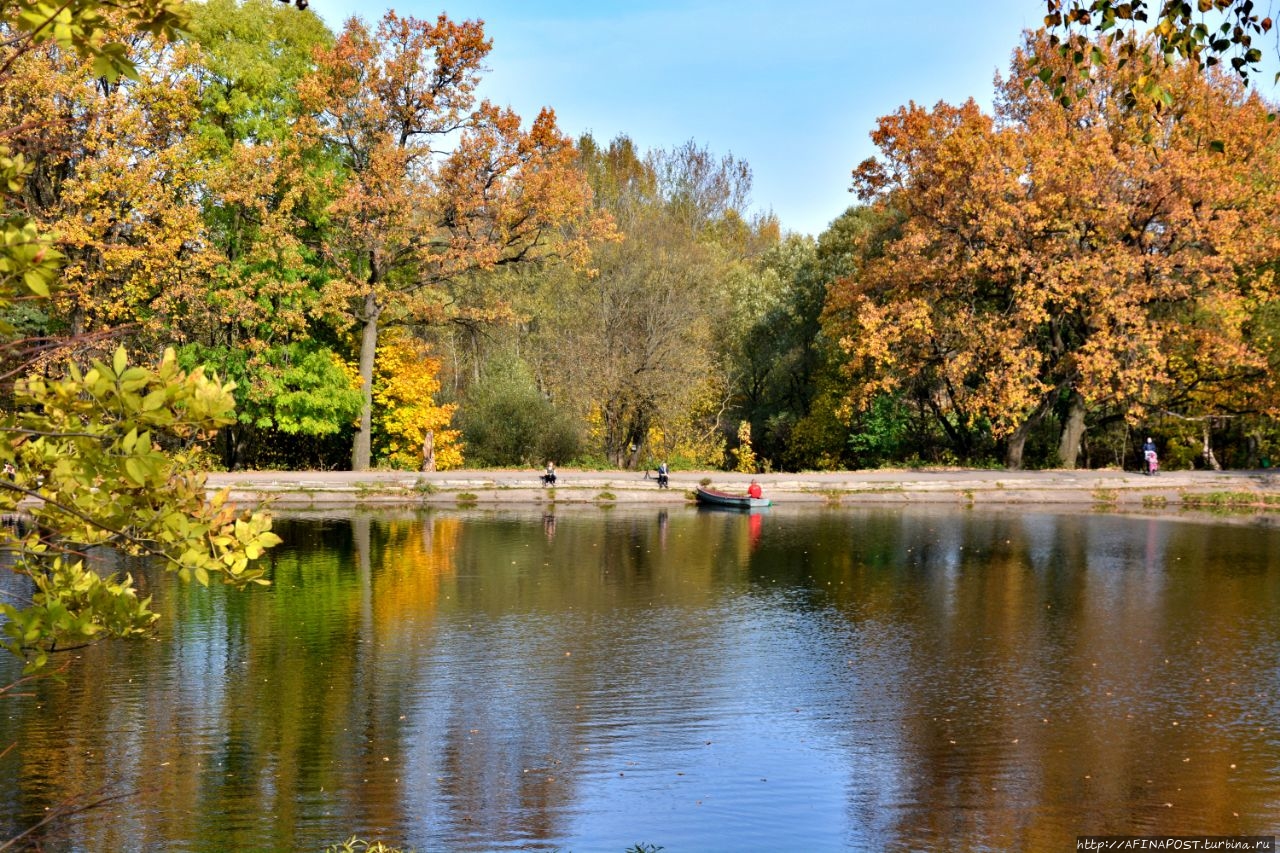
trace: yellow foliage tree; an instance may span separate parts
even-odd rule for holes
[[[720,376],[710,376],[703,382],[686,388],[685,406],[660,415],[659,421],[650,427],[645,445],[658,459],[683,468],[722,468],[726,463],[726,443],[720,423],[724,407],[725,389]]]
[[[741,473],[757,473],[759,469],[757,459],[752,445],[751,426],[748,421],[742,421],[739,426],[738,434],[739,446],[735,452],[736,464],[735,470]]]
[[[448,429],[456,404],[436,405],[435,396],[441,387],[438,378],[440,361],[432,357],[428,344],[397,330],[384,335],[377,348],[375,378],[373,391],[375,431],[378,437],[378,454],[382,461],[394,467],[416,469],[422,466],[424,444],[428,431],[432,432],[436,468],[442,470],[460,467],[463,460],[459,431]]]

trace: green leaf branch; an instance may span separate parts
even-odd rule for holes
[[[108,364],[95,360],[86,371],[72,364],[65,378],[55,380],[33,375],[15,383],[16,410],[0,420],[0,459],[11,473],[0,480],[0,508],[21,508],[32,517],[32,529],[24,534],[6,530],[0,534],[0,544],[19,552],[13,569],[32,578],[35,590],[29,606],[0,605],[8,619],[3,646],[25,657],[32,672],[45,666],[50,652],[106,637],[128,637],[148,630],[155,619],[147,600],[137,600],[130,578],[100,578],[81,561],[64,560],[65,552],[105,545],[126,554],[163,559],[168,569],[207,586],[214,577],[237,587],[266,581],[257,560],[280,540],[264,513],[239,512],[226,503],[226,491],[207,499],[204,474],[194,469],[187,449],[234,418],[233,385],[205,375],[203,368],[184,372],[169,349],[155,368],[133,365],[122,347]]]

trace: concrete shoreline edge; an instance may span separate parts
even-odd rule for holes
[[[1072,470],[1018,471],[963,469],[897,469],[837,472],[777,473],[754,475],[776,505],[882,505],[922,503],[964,505],[1051,505],[1157,509],[1220,504],[1255,505],[1280,511],[1280,473],[1269,469],[1250,471],[1164,471],[1154,476],[1116,470]],[[227,488],[235,504],[329,509],[347,506],[466,506],[508,504],[630,504],[681,505],[692,502],[693,488],[705,481],[720,489],[744,492],[753,475],[712,471],[673,471],[669,489],[662,489],[642,471],[561,469],[555,487],[542,487],[538,471],[529,469],[462,470],[425,473],[394,471],[348,472],[296,471],[211,472],[206,485],[211,493]]]

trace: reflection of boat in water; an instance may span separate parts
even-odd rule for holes
[[[696,490],[696,499],[698,503],[707,506],[740,509],[750,509],[767,507],[771,505],[771,500],[764,498],[753,498],[743,494],[733,494],[698,486]]]

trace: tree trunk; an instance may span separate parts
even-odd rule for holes
[[[967,435],[967,431],[951,422],[936,401],[930,397],[927,402],[929,408],[932,412],[936,421],[947,435],[953,448],[960,456],[967,458],[969,454],[970,442]],[[1020,460],[1017,467],[1021,467]]]
[[[368,471],[371,461],[372,390],[380,308],[373,293],[368,293],[365,298],[359,364],[359,375],[361,379],[362,404],[359,428],[355,436],[352,454],[352,471]]]
[[[1006,444],[1005,461],[1005,467],[1010,470],[1021,470],[1023,466],[1023,457],[1026,440],[1033,426],[1032,421],[1028,420],[1023,422],[1009,437]]]
[[[228,440],[227,469],[233,471],[240,470],[243,464],[242,453],[242,431],[239,426],[234,424],[228,427]]]
[[[625,469],[630,470],[635,470],[639,468],[641,459],[646,447],[649,419],[648,415],[638,412],[633,419],[627,430],[628,435],[625,462]]]
[[[624,467],[627,470],[638,470],[641,456],[644,450],[644,442],[640,439],[633,438],[628,444]]]
[[[1261,443],[1259,439],[1258,433],[1254,432],[1248,434],[1245,439],[1246,455],[1246,468],[1256,468],[1260,467],[1260,451]]]
[[[1032,414],[1011,434],[1006,443],[1005,462],[1005,467],[1010,470],[1022,470],[1024,462],[1023,458],[1025,443],[1030,433],[1041,421],[1048,408],[1047,403],[1042,402]]]
[[[86,313],[83,307],[77,304],[73,309],[71,314],[69,326],[69,335],[73,340],[80,337],[84,333],[84,329],[86,320]]]
[[[621,424],[622,417],[613,400],[607,400],[602,408],[602,416],[604,423],[604,448],[606,459],[610,465],[616,468],[623,467],[622,429]]]
[[[372,604],[371,520],[367,514],[356,514],[351,517],[352,542],[355,552],[360,588],[360,620],[363,637],[374,637]]]
[[[1211,429],[1210,420],[1206,418],[1202,423],[1202,456],[1207,469],[1218,471],[1222,470],[1221,466],[1213,452],[1211,442]]]
[[[1085,400],[1077,391],[1072,391],[1069,396],[1067,417],[1063,425],[1058,452],[1060,463],[1064,468],[1071,469],[1077,468],[1083,438],[1085,431]]]
[[[425,433],[422,453],[423,457],[422,472],[434,472],[436,469],[436,464],[434,446],[434,431],[429,429]]]

